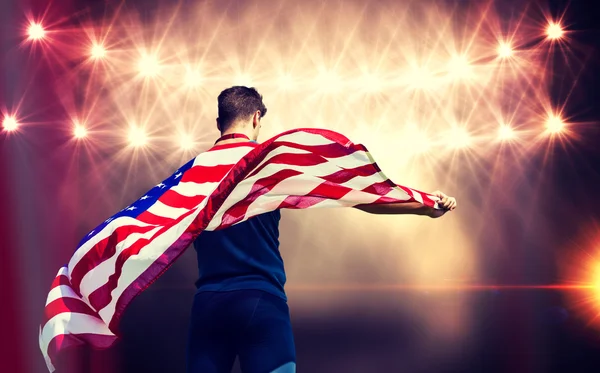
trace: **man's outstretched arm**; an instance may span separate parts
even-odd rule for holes
[[[428,216],[434,218],[443,216],[446,212],[454,210],[457,206],[455,198],[450,197],[439,191],[431,193],[441,199],[437,202],[442,209],[436,209],[424,205],[418,202],[413,202],[395,203],[372,205],[358,205],[354,207],[363,211],[374,214],[407,214]]]

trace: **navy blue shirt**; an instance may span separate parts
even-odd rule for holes
[[[279,230],[280,210],[255,216],[246,221],[218,231],[205,231],[200,234],[194,243],[197,254],[199,271],[199,278],[196,284],[198,292],[207,291],[226,291],[248,289],[262,290],[287,300],[284,290],[286,279],[283,262],[279,250]]]

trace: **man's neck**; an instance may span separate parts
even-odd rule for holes
[[[226,144],[243,142],[247,142],[252,139],[250,134],[248,134],[241,130],[237,129],[229,129],[228,131],[222,132],[220,136],[222,137],[228,135],[235,134],[239,134],[247,136],[248,138],[239,137],[226,139],[222,140],[218,142],[218,145],[222,145]]]

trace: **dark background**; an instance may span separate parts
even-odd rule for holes
[[[356,306],[334,314],[295,308],[291,301],[297,349],[298,372],[600,372],[600,330],[586,326],[586,320],[572,316],[562,292],[534,290],[508,291],[479,291],[472,295],[474,338],[478,342],[443,358],[414,360],[412,340],[419,337],[435,338],[435,331],[423,329],[397,310],[402,297],[384,293],[370,294],[356,293]],[[480,253],[482,265],[495,273],[497,283],[516,284],[556,283],[560,275],[553,256],[536,246],[536,235],[549,235],[557,247],[569,247],[571,242],[589,222],[599,219],[600,153],[600,105],[597,97],[600,72],[600,13],[595,1],[567,1],[532,2],[527,5],[548,4],[553,15],[565,14],[569,30],[576,30],[576,43],[585,47],[587,61],[576,88],[576,100],[569,101],[569,112],[573,121],[590,124],[577,128],[581,137],[575,147],[555,147],[550,168],[546,168],[536,197],[546,202],[544,212],[552,223],[539,230],[524,230],[517,211],[507,211],[499,226],[498,231],[510,238],[508,255],[498,258],[493,251]],[[193,284],[176,286],[186,269],[177,265],[133,302],[122,323],[123,339],[112,350],[97,352],[82,350],[58,364],[60,372],[183,372],[186,331]],[[14,183],[10,177],[2,177],[0,183],[0,281],[3,285],[1,315],[2,345],[0,365],[5,372],[43,372],[45,368],[28,321],[40,315],[46,290],[26,291],[15,282],[22,276],[40,277],[45,263],[30,249],[27,267],[15,265],[18,248],[32,245],[54,237],[37,237],[34,229],[28,228],[28,216],[33,216],[41,197],[16,199],[16,189],[25,184],[27,179]],[[0,103],[13,100],[11,86],[20,75],[29,73],[19,69],[19,63],[4,56],[20,41],[13,31],[20,26],[24,9],[47,9],[51,12],[69,14],[89,7],[98,18],[104,17],[104,2],[68,0],[56,2],[3,0],[0,6],[1,53],[0,68]],[[552,92],[558,102],[566,94],[561,73],[566,67],[559,57],[555,57],[555,81]],[[11,175],[11,154],[8,141],[1,139],[1,175]],[[158,2],[126,1],[128,6],[137,7],[150,17]],[[509,14],[512,6],[525,6],[526,1],[497,1],[496,8]],[[532,170],[542,167],[544,154],[530,160]],[[43,269],[40,282],[50,284],[49,270]],[[36,88],[41,94],[48,89],[41,77]],[[20,167],[29,167],[35,163],[35,159],[24,159]],[[49,108],[45,115],[52,115],[52,98],[47,98],[45,103]],[[54,140],[50,137],[42,144],[52,150]],[[29,230],[27,243],[16,238]],[[305,296],[291,290],[290,298]],[[187,258],[193,260],[193,252],[187,252]],[[30,310],[17,305],[32,305]]]

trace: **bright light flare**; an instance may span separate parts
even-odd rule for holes
[[[42,25],[39,23],[32,22],[29,26],[27,30],[28,38],[33,41],[42,40],[46,36],[46,32]]]
[[[497,52],[499,57],[503,59],[509,58],[509,57],[513,56],[513,49],[510,44],[502,42],[497,48]]]
[[[453,56],[448,65],[448,72],[453,78],[458,79],[462,79],[470,77],[472,72],[472,68],[470,63],[466,56]]]
[[[102,59],[106,57],[107,52],[104,46],[100,44],[95,44],[91,47],[90,54],[93,59]]]
[[[131,126],[129,133],[128,139],[131,145],[135,147],[142,147],[148,144],[148,138],[144,130],[143,129],[136,126]]]
[[[202,74],[198,71],[196,70],[188,69],[185,78],[185,82],[184,82],[186,86],[191,88],[200,86],[203,80]]]
[[[179,140],[179,144],[182,150],[190,150],[194,148],[195,144],[195,143],[192,138],[188,135],[181,135]]]
[[[586,286],[588,288],[578,292],[570,292],[565,294],[572,310],[580,317],[587,322],[589,326],[600,329],[600,225],[596,222],[586,227],[583,227],[582,232],[575,240],[571,247],[566,247],[558,261],[560,271],[564,281],[574,285]]]
[[[19,123],[18,122],[14,116],[5,116],[3,120],[3,127],[6,131],[10,132],[14,131],[19,127]]]
[[[80,124],[76,123],[74,126],[73,130],[73,134],[76,139],[84,139],[86,136],[87,138],[88,133],[86,128]]]
[[[447,139],[444,139],[444,141],[447,141],[450,146],[455,149],[462,149],[467,148],[471,145],[472,141],[470,133],[464,128],[460,127],[454,127],[449,133]]]
[[[549,115],[547,120],[546,121],[545,126],[547,131],[551,134],[558,134],[564,131],[566,125],[562,118],[560,116],[556,115]]]
[[[547,26],[546,30],[546,34],[548,38],[552,40],[556,40],[562,38],[564,35],[564,30],[560,24],[558,23],[552,22]]]
[[[500,141],[507,141],[512,140],[516,138],[516,133],[514,129],[511,126],[507,125],[501,125],[499,129],[498,130],[498,137]]]
[[[160,64],[157,57],[153,55],[144,55],[140,60],[138,66],[139,71],[142,76],[147,77],[154,77],[159,73],[160,69]]]

